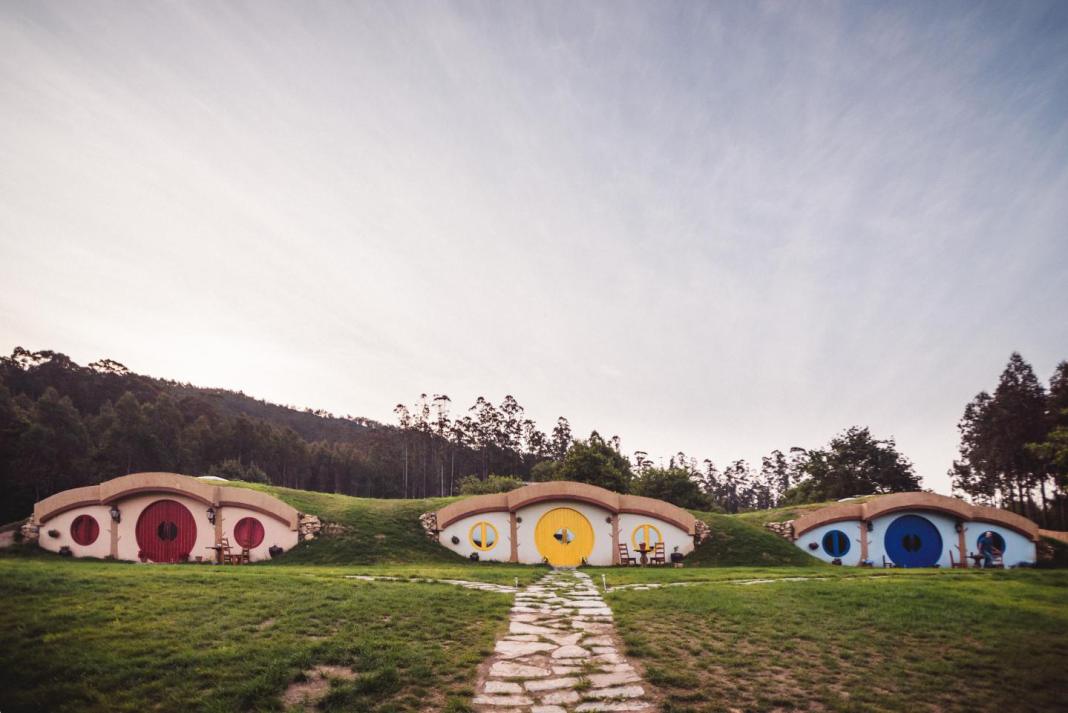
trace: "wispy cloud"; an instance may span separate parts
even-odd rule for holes
[[[513,393],[545,424],[563,412],[582,430],[618,433],[628,448],[754,460],[775,447],[818,444],[855,422],[896,437],[932,487],[944,490],[962,405],[994,380],[1010,351],[1018,348],[1046,375],[1068,352],[1063,296],[1068,280],[1068,127],[1068,11],[1062,3],[748,4],[727,5],[394,3],[62,4],[0,3],[0,244],[0,334],[12,344],[60,349],[87,360],[112,355],[138,370],[245,390],[273,399],[388,419],[391,406],[422,391],[448,392],[456,403]]]

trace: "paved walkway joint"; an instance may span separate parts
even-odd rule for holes
[[[508,634],[496,643],[495,652],[479,685],[473,705],[481,713],[544,713],[636,711],[652,709],[639,675],[619,651],[612,613],[588,575],[573,570],[558,569],[517,593],[510,617]]]

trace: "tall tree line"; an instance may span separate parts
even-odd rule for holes
[[[1053,529],[1068,529],[1068,366],[1068,362],[1062,362],[1057,366],[1047,389],[1019,353],[1013,353],[993,393],[981,391],[966,407],[958,427],[961,435],[960,456],[950,470],[954,489],[979,502],[996,505],[1016,512]]]

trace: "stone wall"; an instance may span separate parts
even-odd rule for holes
[[[320,533],[322,526],[320,519],[316,516],[308,514],[300,513],[298,520],[298,540],[313,540]]]
[[[26,543],[36,543],[39,539],[40,527],[29,522],[21,526],[20,532],[22,541]]]
[[[694,536],[695,546],[699,545],[711,537],[711,532],[709,527],[703,520],[695,519],[695,534]]]
[[[428,539],[434,542],[439,542],[439,530],[437,524],[437,512],[429,512],[420,516],[420,522]]]
[[[794,520],[790,520],[782,522],[770,522],[764,523],[764,527],[790,542],[795,541],[794,524]]]

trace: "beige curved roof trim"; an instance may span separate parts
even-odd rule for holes
[[[229,506],[247,508],[275,518],[285,523],[292,530],[297,530],[299,514],[296,509],[276,498],[259,491],[229,486],[214,485],[189,476],[163,472],[148,472],[128,475],[113,479],[97,485],[62,491],[35,504],[33,520],[39,525],[66,511],[83,506],[109,504],[140,493],[164,493],[186,496],[211,506],[222,507]]]
[[[936,511],[966,521],[987,522],[1004,526],[1037,541],[1039,534],[1038,525],[1026,518],[1006,510],[988,506],[970,504],[960,499],[926,492],[912,492],[891,494],[877,497],[863,503],[848,502],[832,505],[806,513],[794,520],[795,538],[818,526],[841,521],[855,520],[870,521],[880,516],[903,510],[923,510]]]
[[[437,512],[438,527],[442,528],[465,517],[488,512],[513,512],[525,506],[539,502],[553,500],[575,500],[596,505],[616,514],[622,513],[641,514],[660,519],[680,527],[692,536],[695,532],[695,517],[685,510],[661,500],[631,495],[623,495],[592,485],[569,481],[552,481],[531,484],[509,492],[471,497],[448,505]]]

